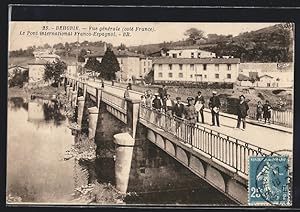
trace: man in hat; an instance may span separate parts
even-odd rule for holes
[[[155,122],[160,128],[161,126],[161,113],[162,105],[161,100],[159,96],[159,93],[155,93],[155,96],[152,102],[152,108],[156,111],[155,114]]]
[[[194,101],[193,103],[194,99],[193,97],[189,97],[187,98],[188,104],[185,108],[184,112],[185,118],[187,121],[188,127],[186,133],[187,133],[188,141],[191,145],[192,141],[192,138],[194,134],[194,129],[197,117],[196,108],[195,110]]]
[[[200,117],[201,115],[201,120],[203,124],[204,122],[204,116],[203,112],[205,101],[203,96],[202,95],[201,91],[199,91],[198,94],[198,96],[196,96],[195,101],[195,107],[198,115],[197,118],[199,123],[200,121]]]
[[[246,119],[248,108],[249,110],[249,107],[246,101],[245,100],[245,96],[243,95],[240,96],[240,101],[237,107],[237,111],[238,119],[236,128],[240,129],[240,124],[242,121],[243,125],[243,129],[241,130],[245,130],[246,124],[245,117]]]
[[[172,114],[174,118],[173,119],[175,120],[176,132],[175,132],[180,138],[181,131],[181,127],[182,121],[184,110],[184,106],[181,102],[181,98],[180,97],[176,97],[176,102],[173,107],[172,112]]]
[[[209,103],[209,108],[211,109],[212,119],[212,126],[216,125],[215,124],[215,120],[216,120],[217,126],[220,127],[219,120],[219,113],[220,107],[221,103],[220,105],[220,100],[218,96],[216,96],[217,91],[213,91],[212,94],[214,95],[210,98]]]

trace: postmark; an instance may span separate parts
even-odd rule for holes
[[[248,204],[255,206],[272,206],[270,205],[279,206],[291,206],[290,192],[289,161],[288,155],[272,155],[270,156],[253,156],[249,157],[249,172],[248,195]]]

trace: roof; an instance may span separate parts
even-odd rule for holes
[[[238,76],[238,80],[241,81],[248,81],[250,78],[247,76],[243,74],[239,73]]]
[[[51,62],[48,61],[43,59],[37,59],[36,61],[28,63],[28,65],[44,65]]]
[[[269,78],[274,78],[272,76],[264,74],[265,75],[263,75],[258,78],[268,77]]]
[[[183,50],[192,49],[196,49],[201,50],[199,48],[201,47],[197,46],[173,46],[175,47],[170,47],[167,49],[172,50]],[[202,50],[200,51],[205,51],[203,50]]]
[[[9,67],[8,68],[8,69],[17,68],[29,69],[27,68],[29,67],[25,67],[18,65],[14,65]]]
[[[164,58],[159,58],[153,61],[153,64],[235,64],[240,63],[240,59],[238,58],[230,58],[226,59],[222,58],[180,58],[162,57]]]
[[[131,52],[127,50],[119,50],[113,49],[113,51],[116,57],[144,57],[144,55],[135,53],[133,52]],[[86,55],[85,57],[89,58],[90,57],[103,57],[105,53],[105,51],[101,50],[103,51],[98,51],[98,52]]]

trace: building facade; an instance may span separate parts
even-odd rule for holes
[[[216,54],[215,53],[202,50],[194,46],[188,46],[184,47],[175,47],[165,52],[167,53],[162,53],[162,56],[170,57],[175,58],[215,58],[216,56]]]
[[[44,80],[45,65],[50,62],[44,60],[35,60],[37,61],[28,64],[29,68],[29,84],[45,81]]]
[[[157,59],[153,62],[154,74],[154,82],[165,81],[172,81],[195,82],[227,82],[231,83],[236,82],[238,74],[240,59],[236,58],[230,58],[226,59],[222,58],[172,58],[166,57]]]
[[[294,67],[293,63],[241,63],[239,69],[239,73],[250,77],[254,74],[258,76],[258,80],[252,84],[251,82],[251,85],[255,87],[262,87],[285,88],[289,88],[293,87],[294,79]],[[245,87],[247,83],[241,81],[240,85]]]
[[[144,77],[144,75],[150,71],[152,66],[152,62],[150,58],[147,58],[143,55],[128,51],[129,50],[113,50],[114,53],[118,61],[120,68],[120,78],[124,81],[130,81],[135,78],[135,79],[139,79]],[[98,52],[93,54],[86,55],[85,58],[85,63],[86,63],[88,59],[94,57],[101,63],[103,57],[105,53],[104,49],[103,51]]]

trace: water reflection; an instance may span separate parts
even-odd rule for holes
[[[25,108],[23,109],[28,110],[28,102],[26,98],[18,97],[12,97],[8,100],[10,100],[8,105],[11,109],[16,111],[17,110],[21,108]]]

